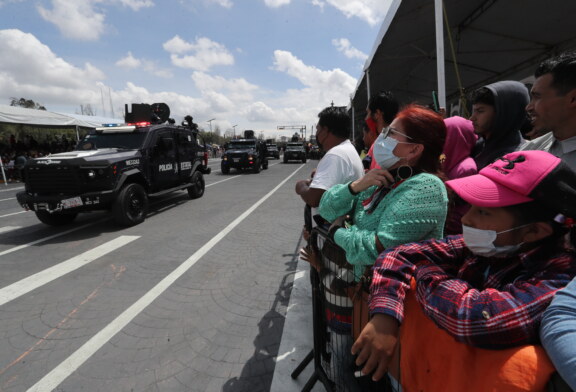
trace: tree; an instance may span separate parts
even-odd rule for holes
[[[42,105],[38,103],[37,103],[30,99],[20,98],[18,99],[14,97],[10,97],[10,106],[17,106],[25,108],[40,110],[46,110],[46,108]]]
[[[79,114],[90,116],[95,116],[95,112],[91,105],[89,103],[85,105],[80,104],[80,109],[81,113]]]

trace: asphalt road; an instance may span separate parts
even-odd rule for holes
[[[72,225],[54,228],[40,223],[32,212],[23,212],[15,200],[15,193],[23,189],[22,184],[0,185],[0,391],[269,391],[271,386],[301,241],[303,205],[294,192],[294,181],[307,177],[318,161],[309,161],[307,165],[270,160],[269,169],[257,174],[232,172],[227,175],[220,174],[218,158],[210,161],[213,173],[205,177],[207,186],[203,198],[191,201],[184,190],[153,201],[145,223],[129,228],[118,227],[105,212],[81,214]]]

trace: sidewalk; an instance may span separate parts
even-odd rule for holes
[[[312,360],[295,381],[289,376],[311,350],[313,346],[312,325],[312,306],[311,289],[309,273],[309,263],[299,261],[295,276],[281,341],[270,391],[275,392],[300,392],[312,374],[314,367]],[[311,391],[318,392],[324,391],[322,384],[318,381]]]

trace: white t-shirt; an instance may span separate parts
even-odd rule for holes
[[[355,148],[349,140],[346,140],[328,151],[318,164],[314,177],[310,185],[310,188],[329,190],[333,185],[342,184],[353,181],[363,176],[364,172],[362,162]],[[317,208],[312,208],[312,216],[318,214]],[[316,226],[315,220],[312,227]]]
[[[337,184],[341,184],[356,180],[361,177],[364,173],[362,162],[355,148],[349,140],[346,140],[329,150],[320,161],[317,167],[316,172],[312,181],[310,188],[322,189],[327,190]]]

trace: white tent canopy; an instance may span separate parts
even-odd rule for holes
[[[5,105],[0,105],[0,123],[6,123],[27,125],[49,127],[74,127],[95,128],[105,123],[122,123],[122,120],[93,116],[89,116],[73,114],[66,114],[46,111],[42,110],[30,109]]]

